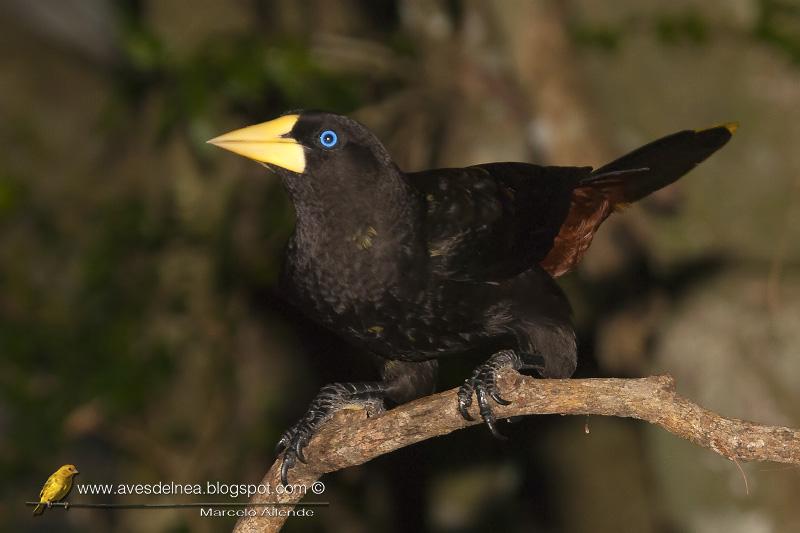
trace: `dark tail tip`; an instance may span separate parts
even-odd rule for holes
[[[601,187],[610,187],[614,192],[612,200],[616,203],[631,203],[677,180],[726,144],[738,128],[738,122],[732,122],[700,130],[684,130],[662,138],[645,145],[594,171],[588,181],[593,185]],[[611,181],[615,183],[605,183]]]

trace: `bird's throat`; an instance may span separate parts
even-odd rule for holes
[[[413,221],[419,220],[418,215],[422,205],[418,195],[414,192],[401,173],[398,171],[377,176],[352,176],[335,179],[320,178],[313,181],[300,178],[284,181],[295,208],[297,220],[296,237],[305,244],[347,248],[351,244],[357,249],[370,250],[380,241],[401,239],[414,231]]]

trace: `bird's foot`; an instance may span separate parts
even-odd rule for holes
[[[470,421],[475,419],[469,414],[468,410],[472,403],[473,393],[477,399],[480,415],[493,435],[501,440],[506,438],[498,430],[496,426],[496,419],[489,401],[489,397],[495,402],[502,405],[507,405],[511,402],[501,397],[496,384],[497,375],[502,369],[509,368],[518,370],[524,365],[519,357],[513,350],[505,350],[496,353],[483,364],[477,367],[470,378],[465,380],[458,392],[458,409],[463,418]]]
[[[324,422],[331,418],[337,410],[353,405],[357,405],[366,409],[369,416],[373,416],[383,411],[383,402],[382,397],[385,387],[382,383],[335,383],[324,386],[310,405],[304,417],[283,434],[276,447],[276,452],[283,454],[280,475],[282,485],[288,485],[288,471],[295,466],[298,460],[303,463],[308,463],[304,454],[305,448]]]

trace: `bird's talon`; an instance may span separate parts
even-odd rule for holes
[[[281,466],[280,476],[281,482],[283,486],[288,486],[288,471],[294,466],[295,462],[294,456],[291,452],[287,451],[284,455],[283,460]]]
[[[486,397],[486,391],[482,388],[478,388],[478,393],[477,397],[481,415],[488,428],[495,438],[502,440],[507,440],[507,438],[498,431],[496,424],[496,419],[489,403]]]
[[[458,409],[461,415],[465,420],[470,421],[474,421],[474,417],[471,416],[468,411],[469,404],[466,402],[462,402],[460,401],[458,405]]]
[[[459,412],[464,419],[468,421],[474,421],[474,417],[469,414],[468,410],[472,403],[473,388],[468,379],[465,382],[458,392],[458,402],[457,407]]]
[[[294,449],[295,455],[297,459],[303,464],[307,464],[306,458],[304,454],[304,449],[308,442],[307,437],[301,437],[297,442]]]
[[[501,397],[498,391],[494,390],[494,391],[490,392],[490,397],[498,404],[506,406],[511,404],[512,402]]]

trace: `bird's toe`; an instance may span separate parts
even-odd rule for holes
[[[281,465],[280,474],[280,478],[281,482],[284,486],[288,486],[288,473],[291,468],[293,468],[296,462],[296,452],[292,449],[288,449],[284,452]]]
[[[490,399],[498,405],[508,405],[512,402],[501,397],[497,384],[497,375],[503,369],[508,367],[518,369],[519,365],[519,358],[512,351],[503,351],[494,355],[485,363],[476,368],[471,377],[464,382],[458,392],[458,409],[463,418],[471,422],[474,418],[467,412],[472,403],[473,393],[476,399],[481,417],[494,436],[500,439],[506,439],[497,429],[496,419]]]
[[[290,429],[285,432],[279,441],[276,447],[276,453],[282,453],[283,455],[281,466],[281,481],[283,485],[288,485],[288,471],[295,466],[298,461],[304,464],[308,462],[307,461],[304,451],[314,433],[315,428],[309,426],[306,419],[303,419]]]
[[[458,409],[462,417],[468,421],[473,421],[474,419],[469,413],[469,408],[472,403],[472,397],[474,393],[474,388],[471,380],[465,380],[464,384],[460,388],[457,395],[458,397]]]

